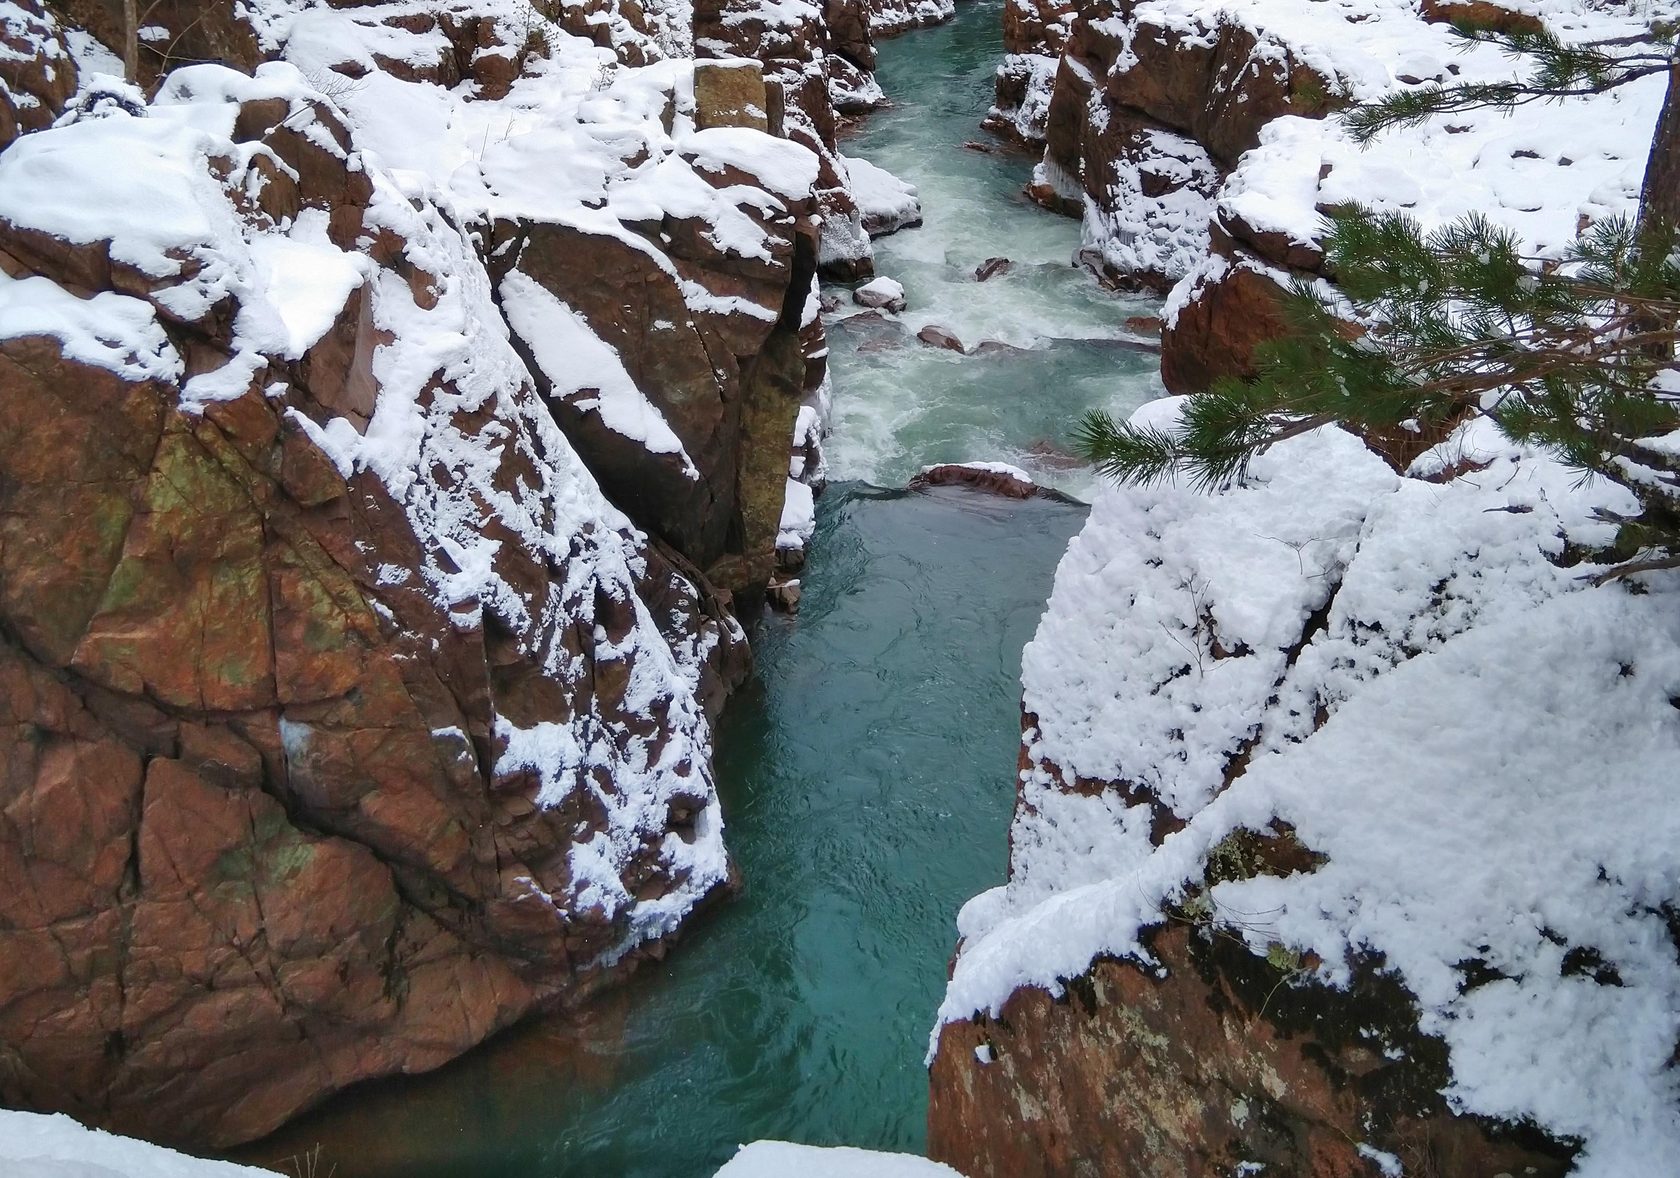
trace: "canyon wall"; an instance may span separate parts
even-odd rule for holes
[[[1007,884],[969,902],[930,1054],[929,1154],[974,1178],[986,1175],[1616,1175],[1663,1172],[1680,1153],[1680,1109],[1672,1098],[1680,966],[1671,860],[1675,817],[1664,783],[1680,777],[1680,644],[1672,576],[1597,585],[1594,575],[1619,559],[1615,520],[1637,510],[1630,495],[1472,421],[1440,436],[1364,440],[1329,427],[1273,447],[1238,483],[1210,494],[1173,487],[1104,489],[1059,569],[1053,598],[1023,661],[1023,737]],[[1009,5],[994,127],[1045,148],[1033,195],[1083,219],[1087,263],[1110,283],[1167,291],[1162,372],[1169,389],[1193,392],[1224,376],[1252,374],[1253,347],[1281,330],[1280,299],[1293,282],[1324,283],[1321,210],[1352,202],[1407,211],[1429,229],[1476,210],[1513,229],[1527,253],[1560,257],[1582,225],[1633,209],[1664,79],[1557,105],[1445,116],[1355,146],[1332,115],[1338,106],[1434,81],[1507,77],[1513,66],[1487,47],[1464,52],[1442,23],[1453,9],[1399,3],[1214,5],[1159,2]],[[1640,24],[1615,7],[1555,4],[1479,14],[1544,25],[1568,40],[1637,35]],[[1138,411],[1138,423],[1170,429],[1185,402],[1172,397]]]
[[[0,9],[0,668],[5,716],[0,752],[0,1100],[180,1145],[223,1145],[259,1136],[325,1095],[364,1078],[434,1068],[535,1008],[578,1001],[664,942],[732,877],[712,775],[712,721],[750,661],[734,608],[759,596],[775,572],[792,448],[813,453],[826,352],[814,292],[824,225],[846,193],[831,138],[775,108],[787,62],[759,40],[697,66],[686,5],[479,0],[153,5],[141,30],[141,86],[121,81],[119,10],[93,0],[3,0]],[[819,70],[819,114],[843,86]],[[868,92],[867,58],[845,82]]]

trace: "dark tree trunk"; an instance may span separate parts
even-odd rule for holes
[[[1655,131],[1644,177],[1640,205],[1640,224],[1648,229],[1663,225],[1669,229],[1680,228],[1680,55],[1670,63],[1666,97]]]

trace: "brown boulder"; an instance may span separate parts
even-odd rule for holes
[[[1223,377],[1249,378],[1256,375],[1255,348],[1289,329],[1282,303],[1288,292],[1268,268],[1251,261],[1237,260],[1216,277],[1201,281],[1162,331],[1161,366],[1163,383],[1171,393],[1190,393],[1204,390]]]
[[[1044,489],[1031,482],[1004,471],[975,465],[959,464],[941,464],[924,469],[909,481],[906,488],[913,491],[942,486],[956,486],[1013,499],[1025,499],[1047,494]]]
[[[1511,9],[1488,0],[1421,0],[1419,15],[1430,23],[1447,23],[1507,34],[1534,34],[1544,30],[1544,22],[1535,15]]]
[[[698,60],[694,66],[695,121],[698,128],[723,127],[745,127],[763,131],[768,130],[768,100],[762,66],[758,62],[746,59]]]
[[[966,349],[960,340],[946,329],[934,324],[930,324],[917,331],[917,339],[930,346],[960,353],[964,353]]]

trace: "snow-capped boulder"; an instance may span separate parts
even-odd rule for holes
[[[880,276],[856,288],[852,293],[852,300],[857,305],[894,312],[902,312],[907,306],[904,288],[897,280],[884,276]]]
[[[847,157],[843,160],[853,194],[863,218],[863,228],[870,237],[877,237],[922,224],[922,213],[917,188],[862,158]]]

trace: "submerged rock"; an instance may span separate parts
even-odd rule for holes
[[[936,324],[929,324],[917,331],[917,339],[930,346],[960,353],[964,353],[966,349],[960,340],[948,330]]]
[[[1012,267],[1013,263],[1008,258],[1000,257],[993,257],[985,260],[978,265],[974,273],[976,281],[983,282],[1000,274],[1008,272]]]

